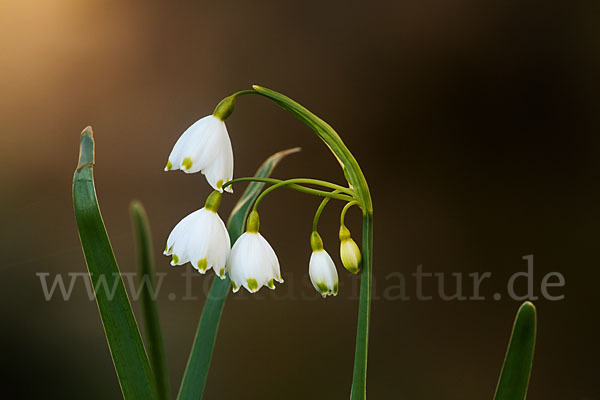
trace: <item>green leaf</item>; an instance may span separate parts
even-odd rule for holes
[[[100,212],[96,196],[93,178],[94,152],[94,142],[92,130],[89,126],[81,133],[79,162],[73,178],[73,202],[81,242],[92,284],[95,289],[96,299],[108,344],[124,399],[156,399],[153,376],[132,309]],[[92,365],[88,373],[96,373]]]
[[[524,400],[526,397],[532,364],[535,345],[536,333],[536,310],[534,305],[529,302],[524,302],[518,310],[515,320],[510,340],[494,398],[496,400]]]
[[[153,253],[153,247],[148,217],[142,204],[136,200],[130,203],[130,210],[138,252],[138,273],[144,323],[145,342],[156,384],[158,399],[165,400],[170,399],[170,387],[163,340],[156,298],[157,292],[155,278],[155,269]]]
[[[222,280],[215,277],[204,306],[193,345],[178,396],[179,400],[201,399],[204,391],[220,320],[231,282],[229,277]],[[263,187],[264,183],[253,182],[248,187],[232,211],[227,224],[228,231],[233,245],[243,232],[246,218],[253,203]],[[301,150],[298,148],[293,148],[276,153],[267,159],[256,172],[255,177],[267,177],[283,157]]]

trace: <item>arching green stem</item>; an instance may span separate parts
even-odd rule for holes
[[[232,96],[235,98],[237,98],[239,96],[249,94],[256,94],[256,91],[252,90],[248,89],[250,90],[245,90],[239,91],[233,94]]]
[[[346,214],[349,208],[355,205],[360,204],[356,201],[352,201],[348,203],[347,203],[342,210],[340,216],[340,225],[344,225],[345,217]]]
[[[318,222],[323,211],[325,207],[330,200],[330,197],[325,197],[322,201],[316,211],[315,214],[313,221],[313,225],[312,230],[313,232],[317,231]],[[332,192],[332,194],[334,194],[339,191],[336,191],[338,190]]]
[[[345,194],[329,192],[311,188],[305,187],[295,183],[292,184],[282,185],[288,188],[293,189],[308,194],[324,197],[331,197],[340,200],[351,201],[354,199],[351,189],[338,186],[343,189]],[[273,184],[277,184],[287,181],[271,178],[269,178],[241,177],[243,178],[237,178],[227,182],[222,187],[223,189],[234,183],[243,182],[261,182]],[[314,184],[314,182],[309,182]]]
[[[307,184],[318,185],[330,188],[339,191],[346,191],[350,189],[335,184],[324,181],[314,179],[306,178],[294,178],[279,182],[271,186],[262,192],[255,202],[253,210],[257,210],[259,203],[270,193],[278,188],[294,184]],[[344,200],[349,199],[351,200],[354,199],[348,196],[334,193],[319,191],[324,193],[324,197],[333,198]]]
[[[244,90],[235,93],[227,97],[220,101],[213,112],[213,115],[223,121],[229,117],[234,110],[235,102],[236,98],[242,95],[251,94],[256,94],[255,90]]]
[[[253,89],[259,94],[271,100],[281,107],[294,115],[311,128],[327,145],[334,154],[342,166],[349,182],[356,191],[360,202],[363,206],[364,213],[372,213],[372,203],[366,180],[355,158],[343,142],[341,138],[331,126],[304,107],[295,101],[280,93],[257,85],[253,85]]]
[[[359,200],[365,213],[372,213],[373,208],[370,194],[366,180],[358,163],[354,157],[335,130],[328,124],[297,102],[282,94],[267,88],[256,85],[252,85],[253,90],[245,90],[237,92],[223,99],[217,106],[213,114],[217,115],[219,109],[226,109],[224,120],[233,110],[233,104],[238,96],[249,94],[257,94],[266,97],[287,111],[293,114],[312,129],[326,144],[338,160],[344,171],[344,173],[350,184],[356,191]]]

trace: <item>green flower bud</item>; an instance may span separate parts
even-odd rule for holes
[[[260,225],[258,212],[253,210],[250,214],[247,220],[246,227],[246,232],[253,233],[257,233],[259,230],[259,225]]]
[[[214,116],[223,122],[232,113],[234,109],[236,96],[232,95],[224,99],[218,104],[213,112],[213,116]]]
[[[323,243],[321,238],[319,234],[315,231],[313,231],[310,238],[311,247],[313,251],[318,251],[323,250]]]
[[[217,213],[221,203],[222,194],[219,190],[214,190],[208,197],[205,203],[205,209],[206,209],[215,213]]]
[[[342,225],[339,232],[340,244],[340,257],[345,268],[353,274],[357,274],[360,270],[361,260],[361,254],[360,250],[358,246],[351,237],[350,231],[343,225]]]

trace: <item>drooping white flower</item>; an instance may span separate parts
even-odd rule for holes
[[[165,171],[180,169],[187,173],[201,172],[206,178],[209,184],[216,190],[222,191],[222,185],[233,178],[233,152],[229,136],[224,121],[213,115],[209,115],[192,124],[178,139],[169,156]],[[232,193],[232,187],[228,186],[225,190]]]
[[[350,231],[343,225],[341,225],[339,233],[340,243],[340,257],[345,268],[352,273],[356,274],[360,271],[361,259],[361,253],[359,247],[351,237]]]
[[[181,220],[174,228],[168,238],[164,254],[172,256],[171,266],[182,265],[189,262],[203,275],[211,267],[221,279],[225,279],[225,271],[226,263],[230,250],[230,238],[225,225],[217,213],[220,201],[221,193],[215,190],[207,200],[205,207],[190,214]]]
[[[275,289],[274,281],[283,283],[280,271],[279,261],[274,251],[268,242],[258,231],[258,213],[254,210],[248,218],[247,231],[240,236],[233,246],[227,263],[229,275],[232,282],[233,291],[236,292],[243,286],[251,293],[257,292],[262,286],[266,286],[271,289]]]
[[[334,262],[328,253],[324,250],[322,240],[319,234],[315,231],[313,231],[310,239],[312,251],[309,263],[309,273],[310,279],[314,287],[322,296],[324,298],[328,295],[332,295],[336,296],[338,292],[339,283],[337,271]]]
[[[315,288],[322,296],[324,298],[328,295],[332,295],[336,296],[338,292],[339,283],[337,271],[334,262],[329,254],[323,249],[312,252],[309,263],[309,275],[312,283]]]

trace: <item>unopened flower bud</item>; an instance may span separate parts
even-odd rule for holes
[[[350,231],[343,225],[342,225],[339,232],[340,244],[340,257],[345,268],[352,273],[356,274],[360,271],[361,259],[361,254],[360,250],[358,246],[351,237]]]

